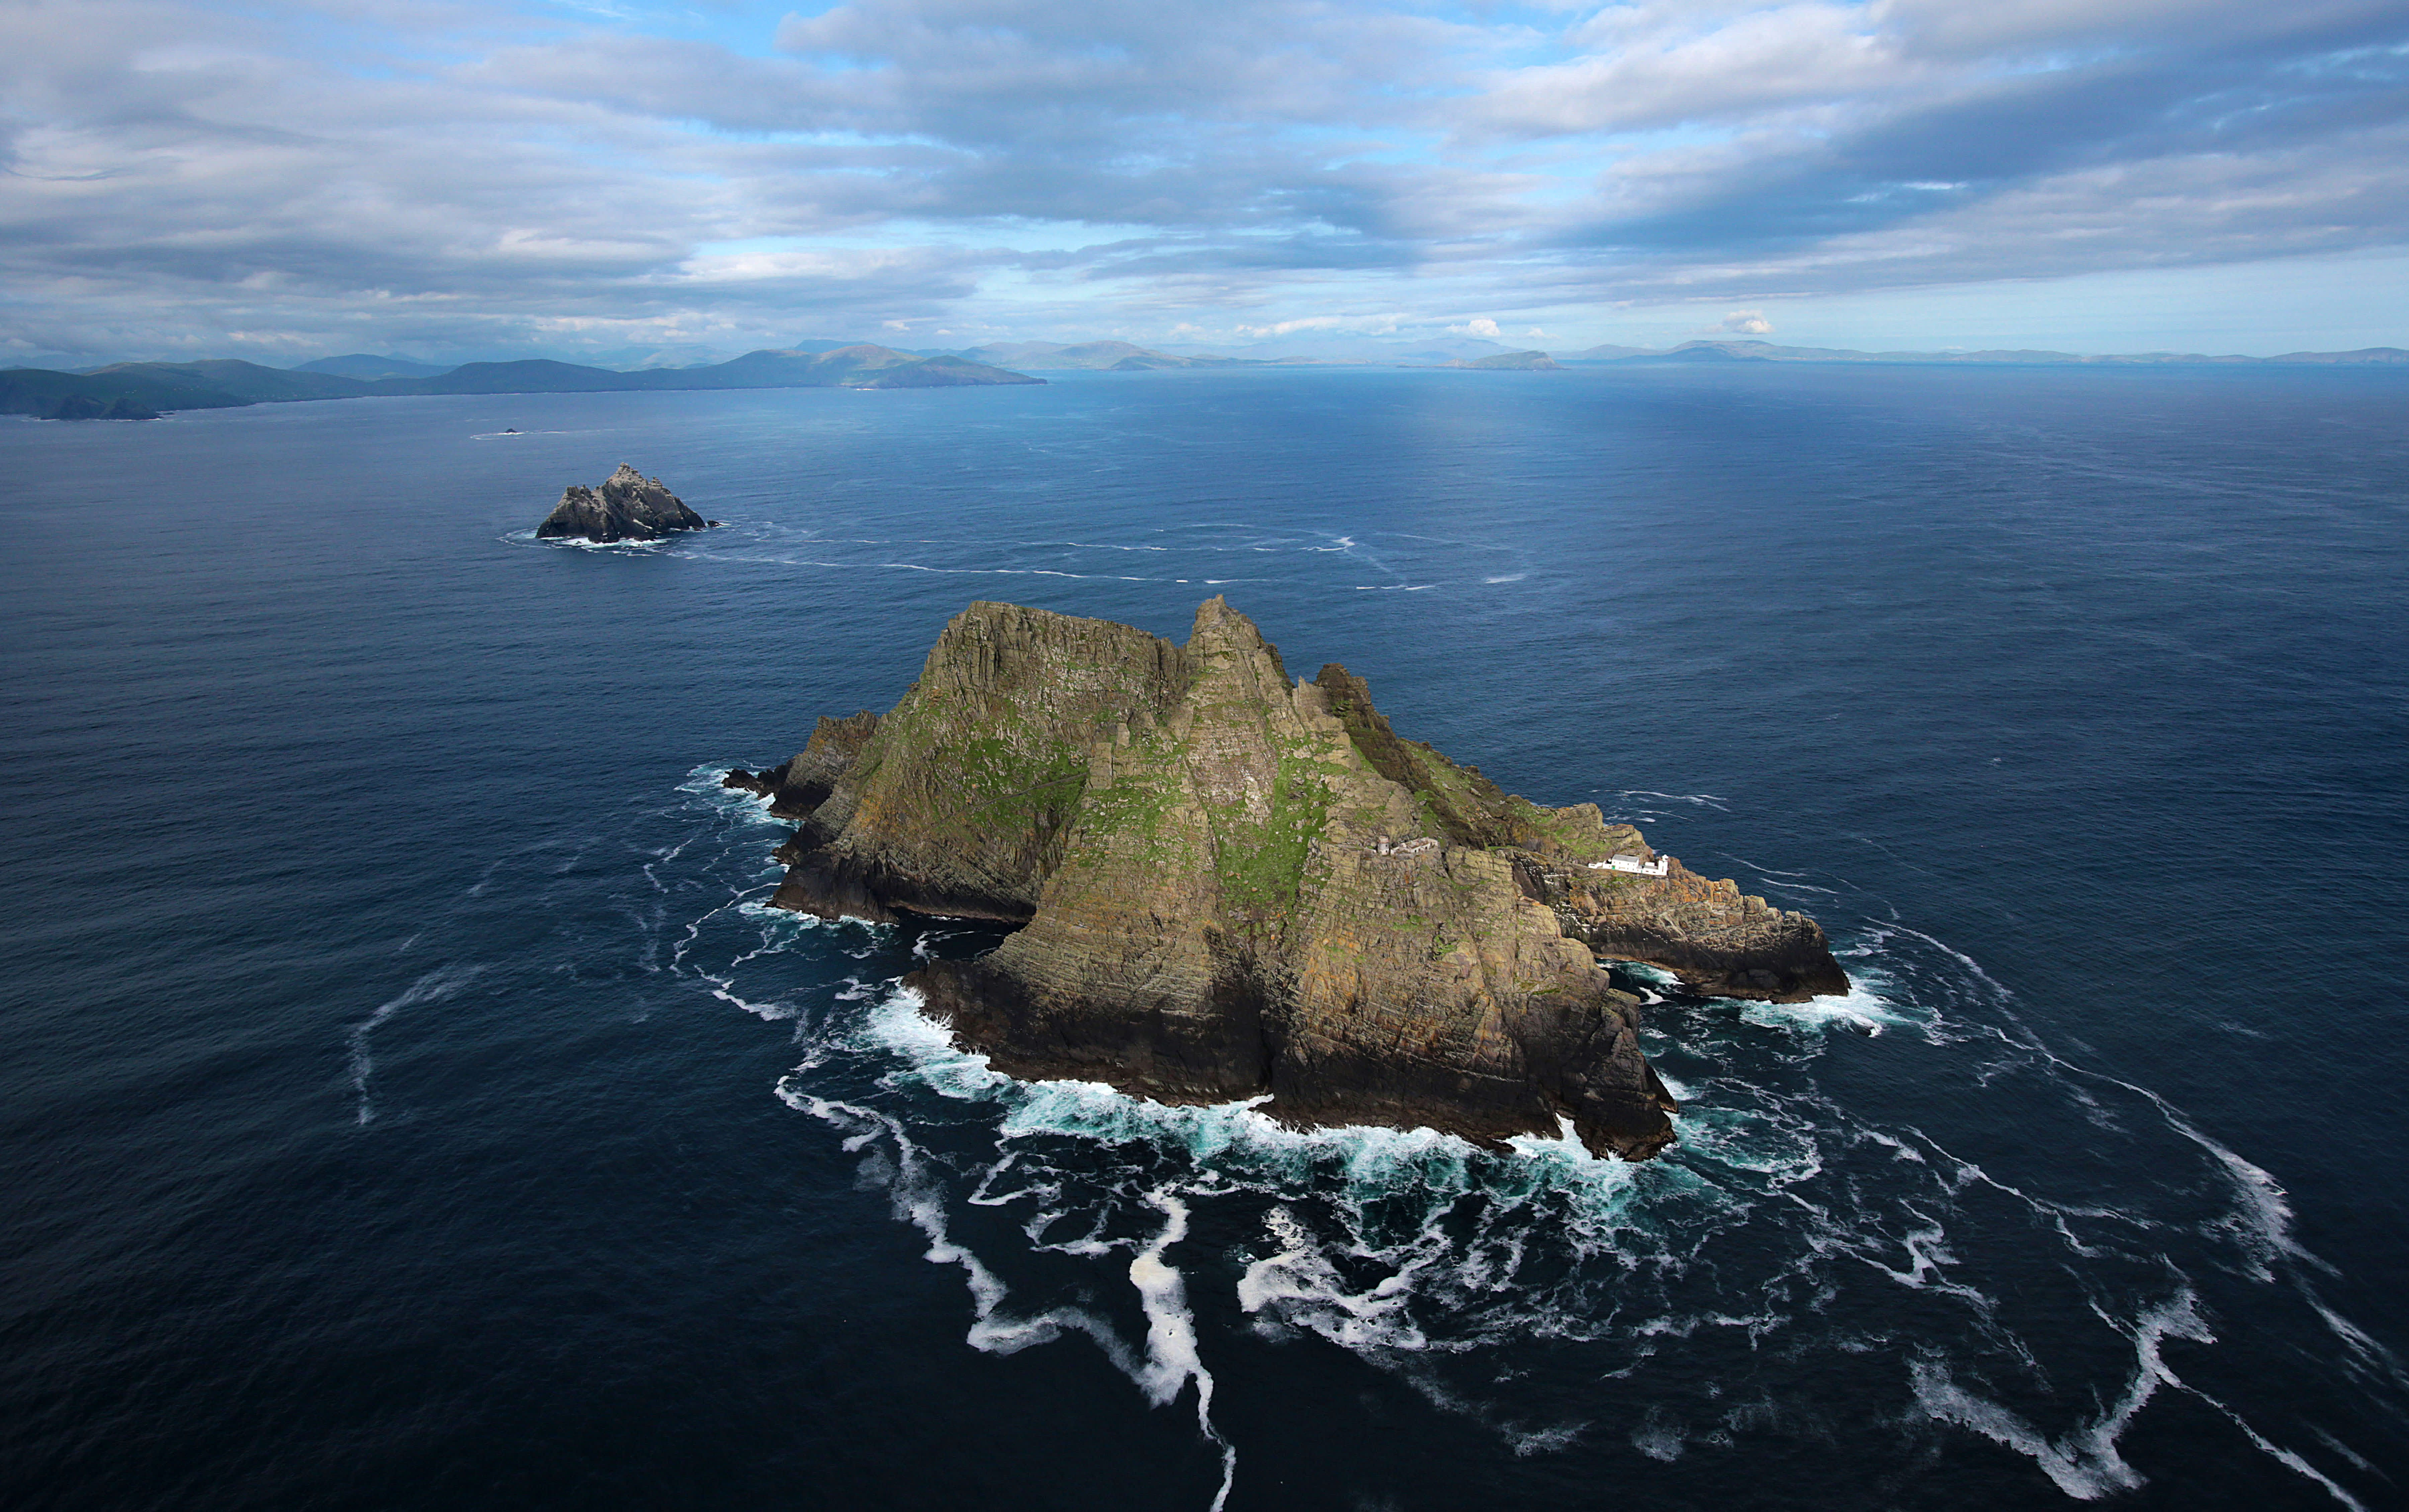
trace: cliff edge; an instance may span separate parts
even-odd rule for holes
[[[1598,956],[1656,962],[1704,991],[1792,1001],[1848,986],[1815,922],[1693,874],[1588,804],[1552,810],[1518,798],[1390,728],[1362,681],[1336,665],[1294,681],[1254,625],[1218,598],[1202,605],[1184,646],[1124,626],[982,601],[949,622],[915,683],[887,714],[821,720],[805,751],[769,772],[728,774],[801,825],[778,854],[790,864],[773,903],[827,917],[971,916],[1019,926],[998,950],[973,961],[935,961],[906,979],[958,1038],[1012,1075],[1090,1079],[1168,1102],[1220,1102],[1271,1093],[1265,1112],[1292,1124],[1424,1124],[1483,1143],[1571,1128],[1592,1151],[1645,1159],[1671,1141],[1674,1102],[1638,1049],[1638,1000],[1611,986]]]

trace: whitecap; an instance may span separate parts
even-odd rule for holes
[[[1820,1033],[1838,1027],[1868,1037],[1880,1035],[1886,1027],[1912,1025],[1919,1020],[1900,1011],[1882,991],[1888,984],[1880,973],[1861,968],[1850,977],[1850,989],[1845,993],[1814,996],[1802,1002],[1784,1003],[1744,1000],[1709,1000],[1740,1003],[1740,1019],[1763,1027]]]
[[[1671,971],[1647,962],[1602,958],[1598,964],[1659,987],[1680,989],[1682,985],[1679,976]]]
[[[1408,1275],[1401,1271],[1361,1291],[1350,1290],[1318,1242],[1284,1205],[1267,1214],[1264,1227],[1275,1244],[1273,1253],[1248,1264],[1235,1289],[1242,1309],[1250,1317],[1312,1332],[1350,1350],[1421,1350],[1429,1342],[1407,1312]]]
[[[1676,1423],[1659,1408],[1652,1408],[1640,1427],[1633,1432],[1632,1443],[1641,1453],[1653,1460],[1669,1463],[1679,1459],[1686,1447],[1685,1436]]]

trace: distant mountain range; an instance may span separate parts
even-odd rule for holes
[[[1309,331],[1245,345],[1210,347],[1177,345],[1174,350],[1182,354],[1202,357],[1228,357],[1261,363],[1307,363],[1388,366],[1446,366],[1458,361],[1471,361],[1517,350],[1502,343],[1479,337],[1446,335],[1404,338]]]
[[[435,376],[452,370],[447,366],[422,363],[396,357],[356,353],[321,359],[296,366],[292,371],[325,374],[371,382],[390,378]]]
[[[237,359],[123,363],[77,371],[0,368],[0,413],[65,419],[147,419],[161,411],[375,396],[839,387],[881,389],[1044,382],[1018,369],[1123,372],[1306,364],[1439,367],[1481,370],[1557,370],[1565,367],[1758,363],[2020,365],[2409,365],[2409,350],[2388,347],[2259,357],[2157,353],[2094,356],[2037,350],[1876,352],[1778,345],[1754,339],[1695,340],[1663,350],[1607,344],[1567,353],[1520,349],[1472,337],[1379,345],[1373,338],[1313,338],[1283,355],[1237,355],[1197,348],[1175,354],[1118,340],[992,344],[956,351],[904,351],[873,344],[814,340],[694,366],[665,366],[673,357],[702,349],[629,349],[633,370],[536,359],[443,366],[360,353],[319,359],[285,370]],[[1248,353],[1277,350],[1268,342]]]
[[[1265,342],[1236,349],[1182,348],[1176,353],[1113,340],[1062,345],[1031,341],[973,348],[958,353],[972,360],[1032,370],[1076,369],[1129,371],[1159,368],[1312,364],[1435,367],[1493,370],[1539,370],[1569,365],[1627,363],[1643,365],[1747,362],[1869,364],[2171,365],[2290,364],[2351,365],[2409,363],[2409,351],[2386,346],[2342,353],[2298,353],[2268,357],[2162,353],[2091,355],[2040,350],[1876,352],[1781,345],[1754,339],[1699,339],[1663,349],[1607,344],[1571,353],[1517,349],[1478,337],[1449,337],[1406,342],[1308,334],[1288,343]]]
[[[1696,340],[1662,350],[1604,345],[1574,353],[1553,353],[1556,363],[1632,363],[1762,362],[1870,364],[2102,365],[2389,365],[2409,363],[2409,351],[2389,346],[2334,353],[2297,353],[2267,357],[2163,353],[2086,355],[2042,350],[2010,350],[1870,353],[1852,350],[1785,346],[1752,340]]]
[[[1510,370],[1539,371],[1561,370],[1562,365],[1544,351],[1532,350],[1528,351],[1508,351],[1479,357],[1454,361],[1445,365],[1451,367],[1483,370]]]
[[[28,368],[0,369],[0,412],[54,418],[148,418],[152,412],[278,402],[383,396],[830,387],[880,389],[1039,383],[1045,381],[950,354],[916,355],[877,346],[808,343],[822,350],[758,351],[715,365],[623,371],[541,359],[471,363],[445,368],[398,358],[353,353],[282,370],[232,358],[179,363],[123,363],[79,372]]]
[[[1129,371],[1251,365],[1247,360],[1230,357],[1173,355],[1114,339],[1071,344],[1025,342],[985,346],[964,350],[959,355],[976,362],[1033,370],[1063,370],[1072,369]]]

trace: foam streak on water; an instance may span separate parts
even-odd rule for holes
[[[886,1182],[896,1218],[918,1228],[930,1242],[924,1259],[962,1268],[974,1312],[965,1343],[984,1352],[1008,1356],[1074,1332],[1087,1336],[1157,1406],[1170,1404],[1193,1382],[1199,1432],[1220,1451],[1223,1476],[1210,1506],[1219,1512],[1235,1479],[1236,1451],[1217,1431],[1211,1419],[1214,1378],[1203,1364],[1181,1272],[1165,1261],[1164,1253],[1187,1235],[1188,1209],[1176,1192],[1165,1187],[1147,1193],[1147,1202],[1163,1214],[1162,1226],[1131,1259],[1126,1274],[1140,1301],[1147,1325],[1144,1352],[1132,1349],[1106,1320],[1084,1309],[1061,1307],[1018,1316],[1002,1310],[1009,1290],[989,1268],[950,1234],[943,1189],[933,1178],[925,1154],[896,1119],[887,1114],[803,1093],[790,1077],[778,1093],[790,1105],[848,1131],[843,1148],[856,1155],[881,1142],[893,1153],[889,1160],[865,1162],[865,1175]],[[1109,1246],[1079,1246],[1082,1253],[1098,1253]]]
[[[1499,1156],[1429,1130],[1286,1129],[1248,1102],[1175,1109],[1077,1082],[1022,1083],[998,1073],[922,1014],[918,995],[859,971],[862,958],[916,959],[976,944],[960,931],[833,926],[769,910],[733,876],[731,901],[696,916],[674,959],[707,995],[765,1017],[792,1017],[803,1058],[777,1089],[787,1104],[830,1124],[938,1264],[960,1268],[971,1298],[970,1346],[1004,1356],[1075,1334],[1088,1338],[1156,1406],[1195,1390],[1198,1433],[1223,1461],[1215,1508],[1238,1486],[1239,1451],[1215,1425],[1214,1346],[1192,1304],[1195,1265],[1174,1262],[1201,1205],[1251,1217],[1257,1239],[1208,1273],[1259,1345],[1291,1350],[1305,1338],[1345,1352],[1441,1410],[1481,1425],[1518,1456],[1578,1453],[1608,1404],[1560,1399],[1542,1412],[1493,1383],[1520,1351],[1572,1350],[1596,1383],[1630,1383],[1650,1404],[1628,1443],[1661,1463],[1716,1449],[1774,1418],[1815,1419],[1814,1375],[1746,1409],[1671,1385],[1732,1358],[1898,1355],[1903,1406],[1915,1418],[2013,1449],[2067,1496],[2086,1501],[2147,1484],[2120,1446],[2162,1388],[2197,1396],[2253,1448],[2346,1505],[2356,1505],[2330,1476],[2170,1363],[2169,1346],[2214,1347],[2195,1278],[2201,1267],[2303,1289],[2315,1262],[2290,1240],[2280,1189],[2146,1088],[2094,1076],[2036,1044],[2020,1023],[1978,1021],[2007,991],[1963,954],[1896,923],[1844,941],[1856,984],[1845,997],[1785,1005],[1682,999],[1667,972],[1617,962],[1618,974],[1675,993],[1651,1011],[1652,1052],[1681,1092],[1681,1142],[1665,1159],[1639,1165],[1591,1159],[1572,1139],[1523,1139]],[[1896,1028],[1982,1085],[2042,1087],[2099,1117],[2100,1088],[2128,1100],[2115,1119],[2205,1158],[2159,1214],[2051,1195],[2046,1167],[2003,1178],[1904,1122],[1886,1126],[1818,1087],[1836,1031]],[[1144,1344],[1089,1305],[1014,1310],[1003,1271],[1068,1266],[1074,1277],[1120,1253]],[[697,773],[690,797],[732,836],[762,832],[760,805],[723,795]],[[1961,1235],[2017,1231],[2056,1254],[2044,1273]],[[2029,1332],[2041,1305],[2095,1318],[2090,1343]],[[1002,1268],[964,1242],[957,1216],[980,1215],[981,1247],[1015,1246]],[[2090,1413],[2050,1424],[2048,1402],[2099,1400]],[[2054,1273],[2066,1289],[2055,1303],[2034,1294]],[[745,984],[765,968],[782,986],[758,992]]]
[[[474,965],[452,965],[435,969],[419,977],[404,992],[377,1006],[368,1016],[354,1026],[348,1034],[351,1080],[356,1098],[356,1122],[364,1127],[375,1120],[377,1114],[370,1093],[370,1080],[374,1068],[370,1035],[397,1014],[411,1008],[439,1002],[453,997],[478,976],[483,968]]]

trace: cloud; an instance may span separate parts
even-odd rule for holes
[[[1725,333],[1748,336],[1766,336],[1773,333],[1774,325],[1758,310],[1736,310],[1724,316],[1719,328]]]
[[[1391,314],[1364,316],[1319,315],[1260,324],[1237,324],[1231,328],[1239,336],[1257,338],[1280,337],[1307,332],[1340,332],[1358,335],[1383,336],[1394,334],[1399,327],[1400,317]],[[1174,335],[1195,338],[1204,335],[1203,329],[1187,322],[1173,327]]]
[[[1435,328],[1452,310],[1493,311],[1449,328],[1481,336],[1637,300],[1752,308],[1771,298],[2225,264],[2409,243],[2409,22],[2395,0],[1652,0],[1565,9],[1464,8],[1399,0],[1236,0],[1213,7],[1140,7],[1102,0],[852,0],[813,15],[632,0],[584,13],[350,0],[85,0],[0,7],[0,345],[80,358],[239,351],[271,358],[377,346],[441,356],[704,343],[721,348],[933,325],[1001,336],[1207,328],[1266,336]]]

